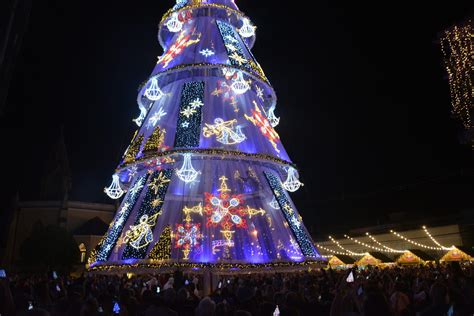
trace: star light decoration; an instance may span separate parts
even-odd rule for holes
[[[264,101],[264,91],[260,86],[256,85],[255,86],[256,90],[256,94],[258,98],[262,101]]]
[[[176,241],[175,246],[177,248],[182,248],[183,256],[183,260],[188,260],[190,252],[194,249],[198,249],[200,245],[200,241],[203,237],[200,231],[200,224],[193,223],[190,214],[193,213],[199,213],[202,217],[202,206],[203,205],[199,204],[191,208],[184,206],[183,212],[186,216],[184,220],[185,224],[176,224],[176,229],[173,235]]]
[[[248,60],[243,57],[236,52],[233,52],[230,56],[229,54],[229,58],[233,59],[239,66],[243,66],[243,65],[248,63]]]
[[[174,44],[170,47],[166,53],[159,57],[158,64],[162,64],[164,68],[168,67],[169,63],[182,53],[185,48],[189,46],[199,42],[201,37],[201,33],[194,34],[194,30],[189,33],[191,34],[186,34],[186,30],[182,30]]]
[[[110,198],[115,199],[119,199],[125,192],[120,186],[120,180],[118,175],[116,174],[115,173],[112,177],[112,182],[110,186],[105,188],[104,187],[104,191]]]
[[[206,58],[214,55],[216,53],[212,50],[207,48],[206,49],[202,49],[199,53],[205,57],[206,57]]]
[[[246,136],[242,132],[240,126],[235,127],[233,125],[237,123],[236,119],[225,121],[221,118],[216,118],[213,125],[206,123],[204,128],[203,126],[203,136],[207,138],[215,135],[217,141],[223,144],[227,145],[231,145],[240,143],[246,139]]]
[[[274,147],[275,151],[279,153],[280,151],[277,146],[277,141],[279,141],[279,136],[273,128],[271,124],[268,120],[262,113],[258,107],[256,102],[253,100],[254,106],[254,110],[253,108],[251,117],[246,114],[244,116],[247,120],[253,123],[253,125],[259,128],[262,135],[266,137],[272,145]]]
[[[168,114],[166,113],[168,112],[164,112],[163,108],[161,106],[148,120],[147,124],[147,128],[153,127],[154,128],[158,122],[159,120],[160,122],[161,118]]]
[[[220,231],[223,235],[225,240],[229,241],[232,237],[234,227],[242,229],[243,228],[247,228],[247,222],[244,217],[252,218],[252,216],[259,215],[261,216],[265,214],[265,210],[261,209],[255,209],[248,206],[243,206],[245,201],[242,195],[236,195],[230,194],[231,190],[228,188],[227,183],[228,178],[222,175],[219,179],[221,182],[220,187],[218,190],[219,194],[215,195],[205,191],[205,204],[204,211],[209,216],[207,221],[206,226],[211,227],[215,227],[219,226],[223,229]]]

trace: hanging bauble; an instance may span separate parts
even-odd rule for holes
[[[250,24],[250,22],[248,18],[245,18],[242,20],[243,24],[241,28],[238,31],[241,36],[245,38],[251,37],[255,35],[255,31],[256,27]]]
[[[298,190],[300,187],[304,185],[303,183],[299,181],[296,170],[294,168],[290,167],[289,167],[286,181],[281,185],[289,192],[294,192]]]
[[[181,31],[183,24],[178,18],[178,13],[173,13],[169,19],[166,23],[166,25],[169,31],[175,33]]]
[[[150,100],[152,101],[156,101],[160,99],[164,94],[158,85],[158,82],[155,76],[149,81],[149,84],[145,91],[144,95]]]
[[[190,153],[186,153],[183,155],[184,159],[182,167],[178,170],[176,172],[177,176],[183,181],[187,183],[195,181],[197,177],[200,172],[196,171],[193,167],[191,161],[191,155]]]
[[[270,123],[272,127],[276,127],[279,124],[280,118],[275,116],[274,111],[275,110],[275,106],[272,106],[268,111],[268,113],[267,118]]]
[[[140,106],[140,116],[135,119],[132,120],[140,127],[142,124],[147,114],[147,110],[142,106]]]
[[[112,177],[113,180],[112,181],[111,185],[108,187],[104,188],[104,192],[111,198],[114,199],[118,199],[126,192],[121,189],[120,184],[119,176],[116,174],[115,173]]]
[[[238,95],[242,94],[249,90],[250,87],[247,81],[246,82],[243,78],[242,72],[238,72],[237,77],[238,78],[234,79],[231,85],[231,87],[234,93]]]

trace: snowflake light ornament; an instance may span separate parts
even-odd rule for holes
[[[206,48],[207,49],[202,49],[199,53],[205,57],[209,57],[214,55],[215,54],[213,50]]]
[[[115,173],[112,177],[112,182],[110,186],[106,188],[104,188],[104,192],[111,198],[114,199],[118,199],[126,192],[120,188],[120,180],[118,175],[116,174]]]
[[[167,115],[167,112],[164,112],[163,108],[161,106],[158,111],[153,114],[148,120],[147,124],[147,128],[154,127],[155,127],[158,121],[160,121],[163,116]]]

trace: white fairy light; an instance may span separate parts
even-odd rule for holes
[[[402,235],[396,232],[397,231],[390,230],[390,232],[399,238],[412,244],[422,248],[433,250],[445,250],[441,247],[434,247],[425,245],[414,241],[409,239]]]
[[[423,229],[425,233],[436,245],[440,247],[444,250],[451,250],[455,248],[454,246],[448,247],[446,247],[440,244],[430,233],[427,229],[426,226],[422,226]]]
[[[200,172],[195,170],[192,165],[191,160],[191,155],[190,153],[186,153],[182,156],[184,156],[184,161],[182,166],[178,171],[177,169],[176,173],[180,179],[186,183],[192,182],[196,180],[197,177]]]
[[[341,246],[339,242],[335,240],[330,236],[329,237],[329,238],[337,247],[346,252],[352,255],[358,255],[362,256],[367,254],[367,252],[361,253],[353,252]]]
[[[142,106],[140,106],[140,113],[139,117],[136,118],[132,120],[134,122],[140,127],[142,124],[147,114],[147,110]]]
[[[250,24],[250,20],[248,18],[244,18],[242,21],[243,23],[242,27],[238,30],[239,34],[243,37],[246,38],[251,37],[255,35],[255,31],[256,27]]]
[[[380,252],[399,253],[403,253],[406,251],[402,250],[394,250],[390,249],[387,247],[381,248],[370,245],[360,241],[347,235],[344,235],[345,238],[349,239],[354,242],[360,245],[371,249],[376,250]]]
[[[152,101],[156,101],[160,99],[164,94],[158,85],[158,81],[157,81],[156,77],[152,77],[150,81],[151,81],[144,94],[148,99]]]
[[[280,118],[275,116],[274,112],[275,108],[275,106],[272,106],[268,111],[268,113],[267,118],[270,123],[273,126],[271,127],[275,127],[279,124]]]
[[[237,77],[233,82],[232,81],[231,87],[234,93],[238,95],[242,94],[248,91],[250,87],[247,81],[244,80],[241,72],[238,72]]]
[[[287,179],[282,184],[282,185],[286,190],[290,192],[294,192],[298,190],[300,187],[304,185],[303,183],[299,181],[296,170],[292,167],[289,167],[288,170]]]
[[[183,22],[179,21],[178,17],[178,13],[174,12],[166,23],[166,25],[169,31],[175,33],[181,31],[183,24]]]
[[[105,188],[104,187],[104,191],[110,198],[114,199],[117,199],[121,197],[125,192],[120,186],[120,182],[119,177],[116,173],[112,177],[112,182],[110,186]]]
[[[374,242],[380,246],[392,252],[401,253],[405,252],[405,250],[400,250],[394,249],[390,247],[388,247],[384,245],[375,239],[376,238],[372,236],[367,232],[366,231],[366,235]]]

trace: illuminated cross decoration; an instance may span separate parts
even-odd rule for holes
[[[175,43],[169,48],[167,52],[160,57],[157,64],[162,64],[165,69],[168,65],[176,56],[180,55],[185,48],[200,41],[201,34],[200,33],[193,39],[191,39],[192,34],[185,35],[186,31],[184,30],[180,32],[180,33]]]
[[[199,205],[189,208],[185,206],[183,209],[183,213],[186,215],[184,220],[185,224],[176,224],[176,231],[173,235],[176,241],[175,246],[177,248],[182,248],[183,256],[184,261],[189,259],[189,255],[192,249],[199,247],[199,242],[202,238],[202,235],[200,231],[200,223],[194,224],[192,222],[190,214],[195,213],[202,215],[202,204],[197,204]]]
[[[205,192],[205,213],[209,216],[206,225],[214,227],[220,226],[223,230],[221,232],[226,240],[231,240],[234,226],[237,228],[247,228],[247,223],[245,217],[251,218],[252,216],[265,214],[265,210],[261,209],[255,209],[248,206],[243,206],[244,200],[242,195],[236,195],[230,194],[231,191],[227,184],[228,177],[222,176],[219,179],[221,183],[218,190],[219,194],[217,195]]]
[[[260,128],[260,132],[267,138],[277,152],[281,152],[277,147],[276,141],[279,141],[279,136],[274,129],[266,117],[262,113],[259,109],[255,101],[253,101],[255,107],[252,111],[252,116],[244,115],[246,119],[254,124],[255,126]]]

